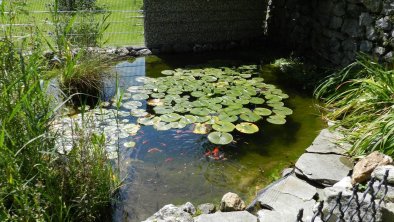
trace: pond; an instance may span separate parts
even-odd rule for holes
[[[290,96],[284,104],[293,110],[293,114],[286,118],[287,122],[283,125],[268,124],[260,121],[256,124],[260,129],[257,133],[251,134],[232,133],[235,141],[227,145],[214,145],[207,139],[207,135],[194,134],[192,124],[182,129],[172,129],[159,131],[151,126],[140,126],[134,131],[133,136],[121,139],[119,144],[126,144],[132,140],[130,147],[120,146],[118,163],[125,185],[121,188],[119,201],[115,206],[114,221],[142,221],[160,209],[164,205],[169,203],[182,204],[191,200],[195,205],[208,202],[218,203],[225,192],[235,192],[246,200],[251,200],[258,190],[262,188],[278,177],[282,169],[293,164],[324,126],[317,109],[312,98],[294,90],[283,88],[280,82],[275,82],[275,77],[268,66],[261,66],[260,75],[266,82],[275,84]],[[110,99],[117,90],[117,85],[126,92],[130,86],[142,86],[141,76],[154,78],[163,77],[162,70],[173,69],[194,65],[214,66],[219,64],[230,66],[234,65],[259,64],[261,60],[261,55],[246,53],[238,53],[230,56],[221,54],[184,56],[151,57],[139,58],[133,61],[125,61],[116,65],[115,69],[118,81],[108,81],[105,87],[105,93],[106,99]],[[207,155],[207,150],[214,150],[219,147],[222,157],[218,160]],[[122,122],[137,123],[137,117],[122,115]],[[120,106],[118,112],[129,113],[130,109]],[[141,109],[150,109],[143,99]],[[266,58],[266,62],[273,58]]]

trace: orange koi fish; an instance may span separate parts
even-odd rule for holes
[[[174,159],[170,157],[171,158],[168,158],[164,161],[167,163],[173,161]]]

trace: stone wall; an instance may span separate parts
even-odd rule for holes
[[[150,48],[167,52],[176,51],[190,51],[199,44],[203,47],[228,47],[225,45],[212,45],[212,43],[225,42],[231,44],[232,41],[240,41],[246,39],[255,38],[263,35],[263,24],[265,16],[266,4],[266,0],[144,0],[145,22],[145,37],[146,45]]]
[[[278,43],[286,46],[304,55],[308,54],[316,58],[323,59],[334,65],[346,65],[353,61],[358,51],[364,52],[368,54],[372,54],[382,59],[390,59],[393,57],[394,37],[394,0],[274,0],[271,7],[268,35],[269,39]]]

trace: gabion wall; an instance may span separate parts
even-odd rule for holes
[[[302,55],[309,54],[320,60],[325,60],[336,66],[343,66],[348,64],[354,60],[358,51],[364,52],[378,57],[382,60],[391,60],[393,56],[394,42],[394,0],[274,0],[271,9],[268,35],[270,39],[297,51]]]
[[[163,51],[192,51],[196,46],[201,45],[201,47],[221,47],[213,43],[237,41],[259,37],[263,35],[263,26],[266,12],[266,0],[144,0],[145,24],[145,38],[146,44],[149,48],[156,49]]]

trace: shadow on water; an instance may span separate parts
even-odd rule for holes
[[[282,169],[292,164],[303,152],[324,125],[320,118],[312,98],[293,90],[282,89],[291,97],[285,102],[294,112],[285,125],[273,125],[261,120],[259,124],[260,130],[257,134],[248,135],[234,133],[237,143],[221,147],[227,159],[222,161],[216,161],[205,157],[204,153],[215,146],[208,141],[205,135],[193,134],[191,126],[181,130],[157,131],[150,126],[143,126],[136,136],[131,139],[137,144],[134,149],[122,149],[120,155],[121,171],[126,183],[120,193],[121,197],[115,209],[114,221],[142,221],[168,203],[181,204],[191,200],[195,205],[208,202],[218,203],[223,194],[230,191],[237,193],[245,199],[250,200],[256,192],[277,177]],[[154,78],[160,77],[162,70],[203,64],[207,66],[224,65],[229,66],[247,64],[259,64],[263,60],[270,63],[276,56],[267,57],[262,52],[234,52],[224,54],[220,53],[188,56],[183,55],[175,56],[137,58],[134,62],[121,62],[116,67],[120,87],[125,89],[133,85],[142,85],[135,79],[141,76],[146,76]],[[107,82],[105,89],[107,99],[115,94],[115,80]],[[136,117],[128,117],[131,122],[136,122]],[[273,76],[267,76],[268,81],[274,81]],[[261,72],[264,79],[267,72]],[[143,108],[147,109],[146,103]],[[275,83],[281,85],[279,81]]]

